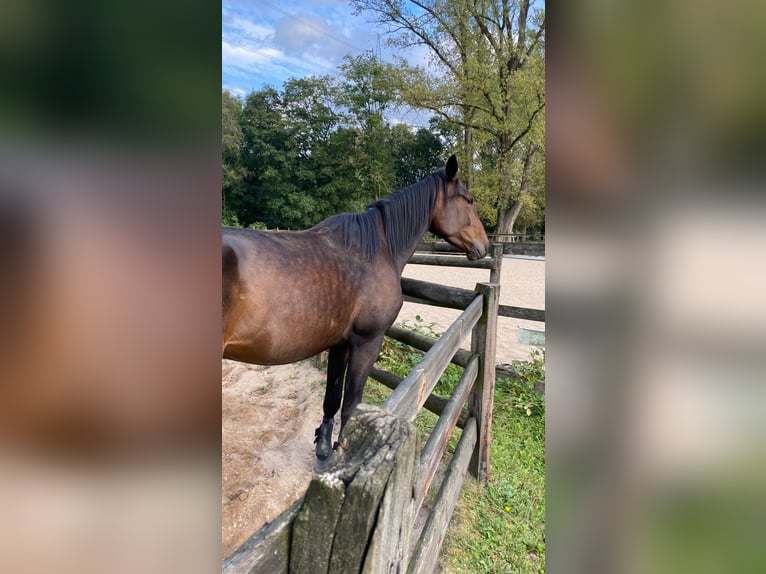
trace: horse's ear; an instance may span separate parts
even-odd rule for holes
[[[450,181],[456,177],[458,170],[458,165],[457,160],[455,155],[453,153],[448,160],[446,166],[446,175]]]

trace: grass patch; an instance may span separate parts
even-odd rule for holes
[[[453,516],[439,559],[444,572],[487,573],[542,573],[545,569],[545,454],[544,449],[545,427],[545,399],[533,391],[534,383],[544,378],[544,355],[536,350],[529,361],[513,361],[515,378],[498,379],[496,383],[490,456],[490,477],[486,488],[481,487],[468,476]],[[377,366],[404,378],[422,357],[423,353],[396,341],[386,338]],[[435,394],[449,396],[462,376],[463,368],[451,364],[435,388]],[[390,389],[372,379],[368,379],[363,399],[366,403],[378,405],[390,395]],[[438,419],[434,414],[422,409],[415,421],[423,446]],[[416,323],[403,326],[431,336],[439,336],[417,316]],[[457,428],[447,447],[446,457],[451,457],[461,433]]]
[[[544,397],[539,396],[523,380],[499,379],[496,384],[490,453],[490,477],[486,488],[482,488],[472,478],[467,480],[452,518],[440,559],[444,572],[497,573],[541,573],[545,571],[545,455],[544,451],[545,411]],[[531,371],[541,369],[543,359],[534,359],[527,368],[519,362],[515,367]]]

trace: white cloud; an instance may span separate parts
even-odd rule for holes
[[[224,66],[241,66],[246,67],[255,64],[269,63],[275,59],[283,58],[284,54],[281,51],[271,47],[255,48],[242,45],[230,44],[225,38],[222,42],[222,61]]]
[[[231,22],[231,28],[235,30],[240,31],[252,40],[261,40],[265,41],[273,39],[274,34],[274,28],[272,27],[254,23],[248,20],[241,18],[233,18]]]
[[[325,18],[315,15],[307,14],[302,16],[288,15],[282,18],[276,23],[274,35],[274,44],[289,53],[296,54],[310,55],[338,63],[343,55],[351,51],[359,51],[346,37],[342,30],[329,24]]]
[[[394,54],[407,56],[412,64],[427,64],[427,52],[423,51],[413,54],[408,50],[386,47],[383,29],[369,23],[369,15],[355,16],[351,7],[343,0],[260,0],[256,3],[249,0],[224,0],[222,4],[223,24],[222,54],[223,70],[223,82],[255,88],[268,84],[277,86],[290,77],[316,76],[336,73],[346,54],[358,55],[368,49],[379,50],[384,60],[391,61]],[[249,76],[251,81],[245,81],[245,76]]]

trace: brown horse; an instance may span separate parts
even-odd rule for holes
[[[269,232],[224,228],[222,244],[223,290],[223,357],[255,364],[283,364],[305,359],[327,349],[329,353],[323,422],[316,431],[316,456],[322,461],[330,455],[333,421],[343,399],[341,418],[341,433],[352,411],[360,402],[365,382],[381,348],[384,333],[396,318],[403,302],[400,284],[402,271],[424,234],[429,229],[466,253],[469,260],[480,259],[487,254],[488,239],[474,207],[472,196],[457,177],[458,165],[454,154],[442,170],[371,205],[365,212],[332,216],[311,229],[294,232]]]

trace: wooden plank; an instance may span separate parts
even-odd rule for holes
[[[373,535],[364,560],[363,574],[375,574],[395,572],[406,572],[410,558],[411,535],[416,515],[413,504],[412,487],[418,472],[418,434],[414,429],[403,442],[396,452],[393,470],[380,505]]]
[[[545,310],[533,309],[512,306],[504,305],[499,305],[498,310],[498,314],[501,316],[534,321],[545,322]]]
[[[477,297],[462,314],[461,314],[432,348],[427,352],[423,358],[383,404],[383,408],[409,421],[413,420],[424,403],[426,398],[430,394],[463,340],[480,320],[482,308],[482,297]]]
[[[460,249],[446,242],[440,241],[435,242],[421,242],[418,247],[416,251],[435,252],[458,253],[463,253]]]
[[[389,389],[394,390],[400,385],[403,379],[394,374],[374,366],[369,376],[388,387]],[[441,415],[448,401],[448,399],[432,394],[427,397],[423,406],[431,412],[437,415]],[[461,413],[457,423],[461,429],[469,416],[469,414],[467,410]]]
[[[415,297],[405,294],[403,294],[403,300],[406,302],[416,303],[418,304],[429,305],[438,306],[433,304],[426,300]]]
[[[429,304],[444,307],[459,309],[466,309],[476,296],[475,292],[470,290],[446,286],[410,278],[402,277],[401,282],[402,292],[406,295],[415,297]]]
[[[417,333],[408,329],[394,325],[386,331],[386,335],[422,351],[428,351],[438,339]],[[521,376],[511,364],[496,364],[495,378],[502,377],[517,379]],[[466,366],[471,357],[476,356],[466,349],[459,349],[453,358],[452,363],[462,367]],[[427,402],[424,406],[436,414],[442,414],[445,399],[431,394],[428,399],[435,398],[436,402]],[[388,377],[388,382],[375,378],[393,390],[402,381],[399,377],[378,369]],[[537,381],[534,390],[539,394],[544,394],[544,381]],[[458,426],[462,428],[467,416],[464,412],[458,422]],[[397,379],[395,384],[391,378]]]
[[[401,281],[402,290],[406,301],[448,308],[465,309],[475,296],[474,291],[455,287],[448,287],[424,281],[403,277]],[[498,305],[498,314],[505,317],[541,322],[545,322],[545,310],[527,308],[505,305]]]
[[[420,468],[415,493],[415,513],[418,509],[430,485],[437,468],[441,460],[447,444],[470,393],[478,373],[478,357],[474,356],[466,368],[454,392],[448,402],[442,415],[433,429],[420,456]]]
[[[500,286],[496,284],[479,283],[475,286],[477,291],[482,294],[483,308],[481,317],[474,330],[472,340],[472,351],[480,356],[479,374],[470,397],[470,411],[477,420],[478,439],[472,458],[470,467],[472,473],[482,484],[486,484],[490,468],[489,463],[489,447],[491,439],[491,422],[494,398],[497,320],[497,310]]]
[[[222,574],[288,574],[292,525],[299,512],[303,499],[302,497],[272,522],[265,525],[260,529],[223,561]]]
[[[489,281],[491,283],[495,283],[500,284],[502,271],[503,257],[503,248],[501,244],[493,243],[490,246],[489,252],[492,262]]]
[[[304,496],[304,503],[293,524],[293,535],[290,553],[290,574],[312,574],[316,572],[328,572],[336,529],[345,497],[345,486],[341,477],[324,472],[313,477]],[[316,517],[323,517],[319,521]]]
[[[400,452],[407,456],[415,457],[416,446],[406,446],[417,440],[414,426],[379,408],[361,404],[346,425],[343,437],[348,446],[334,457],[325,471],[314,476],[305,495],[303,504],[294,524],[290,558],[290,572],[312,574],[319,572],[337,573],[358,572],[362,569],[367,551],[370,546],[375,526],[379,521],[379,510],[393,472],[398,464],[415,464],[400,462]]]
[[[467,422],[434,504],[418,541],[408,569],[408,574],[424,574],[433,572],[437,563],[439,551],[461,490],[475,445],[477,441],[477,427],[475,418],[471,418]]]
[[[504,254],[508,254],[540,256],[545,256],[545,241],[501,241],[500,238],[494,238],[491,243],[497,243],[502,246]],[[460,249],[445,242],[437,242],[433,243],[422,243],[418,246],[417,251],[425,252],[462,253]]]
[[[472,261],[463,256],[458,256],[435,254],[416,253],[410,257],[408,263],[410,264],[459,267],[464,268],[492,269],[494,263],[493,259],[479,259]]]
[[[387,336],[422,351],[428,351],[439,339],[432,337],[418,333],[406,328],[395,325],[392,325],[386,332]],[[472,355],[468,350],[462,349],[458,349],[452,361],[454,364],[465,367]]]

